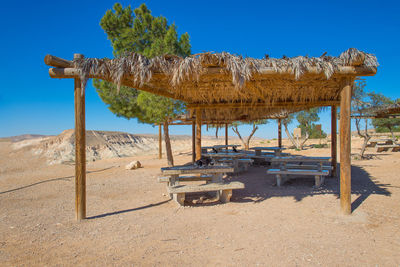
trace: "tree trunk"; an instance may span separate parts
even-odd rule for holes
[[[303,147],[305,143],[309,138],[309,135],[306,131],[305,135],[306,134],[304,139],[301,141],[299,145],[299,149],[303,150]]]
[[[237,135],[241,141],[246,151],[248,148],[248,144],[246,144],[246,143],[243,139],[238,130],[237,126],[235,125],[236,126],[232,126],[232,129]]]
[[[256,131],[257,131],[258,128],[259,127],[254,124],[253,123],[253,128],[251,133],[247,138],[245,141],[240,134],[236,125],[234,126],[232,126],[232,130],[237,134],[243,145],[245,150],[249,150],[250,142],[251,139]]]
[[[393,143],[395,140],[395,138],[392,127],[388,127],[392,137]]]
[[[259,127],[254,125],[256,124],[253,124],[253,128],[251,133],[248,137],[247,140],[246,144],[247,142],[247,147],[245,147],[245,150],[248,150],[250,145],[250,141],[255,132],[256,132],[258,128]]]
[[[357,119],[356,117],[356,123],[355,123],[358,135],[364,139],[364,141],[361,149],[359,155],[360,159],[364,159],[365,157],[364,155],[368,141],[371,139],[371,136],[369,136],[368,131],[368,121],[366,118],[365,123],[365,132],[363,135],[360,129],[360,123],[361,119]]]
[[[285,132],[292,144],[298,149],[299,149],[299,145],[297,143],[294,139],[292,135],[290,133],[287,127],[287,123],[283,123],[285,130]]]
[[[217,125],[216,130],[215,134],[217,140],[218,138],[218,132],[219,128]]]
[[[364,158],[364,154],[366,149],[367,144],[371,137],[367,137],[363,139],[365,140],[364,141],[361,149],[359,154],[360,158]]]
[[[169,133],[169,126],[168,122],[164,122],[163,124],[164,128],[164,135],[166,150],[168,165],[169,166],[174,166],[174,164],[172,152],[170,140]]]

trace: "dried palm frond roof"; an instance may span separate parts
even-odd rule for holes
[[[232,84],[235,88],[239,89],[244,87],[246,82],[250,81],[254,75],[262,73],[262,70],[269,68],[277,73],[288,73],[294,75],[295,80],[299,80],[304,74],[310,71],[323,74],[327,80],[342,67],[347,66],[364,66],[368,68],[375,68],[379,65],[375,56],[358,50],[354,48],[350,48],[337,57],[323,55],[320,57],[308,57],[300,56],[289,58],[284,56],[282,59],[272,58],[267,56],[263,59],[245,58],[233,55],[226,52],[218,53],[202,53],[183,58],[176,56],[166,55],[149,59],[137,53],[131,53],[124,56],[113,59],[82,58],[74,60],[74,66],[78,69],[83,80],[87,79],[91,75],[98,75],[106,77],[110,79],[119,86],[123,83],[123,78],[129,78],[135,87],[141,87],[152,80],[154,73],[162,73],[168,76],[168,87],[177,88],[186,81],[192,81],[199,82],[202,74],[205,74],[208,67],[221,67],[225,70],[218,74],[230,74]]]
[[[269,110],[274,112],[283,108],[302,107],[307,108],[324,105],[330,105],[339,101],[344,79],[354,79],[358,76],[374,75],[379,65],[375,56],[358,50],[354,48],[350,48],[337,57],[323,55],[319,57],[296,56],[291,58],[285,57],[279,59],[266,56],[262,59],[246,58],[226,53],[201,53],[184,58],[167,55],[149,59],[136,53],[129,54],[113,59],[82,58],[73,60],[74,69],[70,69],[73,75],[79,75],[84,86],[88,78],[98,78],[113,82],[119,86],[123,85],[161,95],[181,100],[187,103],[188,108],[242,108],[245,114],[249,108],[257,107],[264,107],[264,111],[256,111],[260,114],[252,117],[264,117],[274,113],[262,113]],[[53,77],[58,77],[54,68]],[[66,73],[65,68],[62,73]]]

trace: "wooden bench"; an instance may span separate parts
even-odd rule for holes
[[[317,188],[321,186],[321,184],[323,184],[325,176],[329,175],[329,171],[327,170],[314,170],[294,169],[288,169],[284,170],[278,169],[269,169],[268,171],[267,169],[267,174],[272,174],[276,175],[276,182],[278,187],[280,187],[284,181],[282,181],[282,175],[286,175],[307,176],[314,176],[315,178],[315,187]]]
[[[390,145],[378,145],[380,144],[376,145],[377,149],[377,152],[381,152],[388,151],[396,152],[400,151],[400,145],[396,144]]]
[[[185,193],[198,192],[217,191],[217,197],[223,202],[229,202],[233,189],[239,189],[244,188],[244,184],[239,182],[223,183],[223,174],[228,173],[233,173],[235,169],[231,166],[207,166],[201,167],[190,165],[185,165],[183,166],[178,166],[161,168],[162,174],[168,176],[159,180],[168,182],[167,190],[175,201],[181,205],[184,205]],[[207,184],[197,185],[180,185],[180,181],[197,181],[200,180],[206,180]],[[208,181],[208,176],[211,176],[211,181]],[[185,176],[189,174],[194,176]]]
[[[184,205],[185,195],[186,193],[207,192],[213,191],[217,191],[217,195],[219,199],[223,204],[229,202],[232,195],[232,189],[244,189],[244,184],[240,182],[230,182],[228,183],[211,183],[199,185],[180,185],[172,186],[168,187],[168,192],[173,195],[173,199],[178,203],[183,206]]]
[[[211,181],[213,176],[211,175],[204,175],[200,176],[180,176],[175,178],[175,181],[179,182],[183,182],[202,181]],[[170,176],[166,176],[164,177],[159,177],[158,180],[161,183],[169,183],[170,181]]]
[[[366,147],[375,147],[381,145],[393,145],[393,140],[388,138],[384,138],[386,139],[370,139],[369,142]]]

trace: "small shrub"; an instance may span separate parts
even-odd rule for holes
[[[313,147],[316,148],[326,148],[329,146],[326,144],[314,144]]]

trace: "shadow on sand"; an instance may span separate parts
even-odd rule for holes
[[[152,204],[147,205],[140,207],[129,209],[122,210],[98,215],[89,217],[86,218],[88,219],[92,219],[103,218],[109,216],[121,214],[140,210],[157,206],[167,203],[172,200],[170,199],[168,200]]]
[[[269,198],[278,197],[293,197],[296,201],[300,201],[304,198],[310,196],[326,194],[331,194],[340,199],[340,182],[339,177],[326,178],[324,185],[317,189],[313,188],[314,182],[314,178],[304,178],[292,179],[288,181],[280,187],[275,186],[275,176],[266,174],[267,167],[252,167],[249,171],[239,175],[230,177],[229,181],[242,181],[245,185],[245,189],[236,191],[231,201],[242,202],[261,202]],[[351,169],[352,176],[351,189],[352,194],[360,195],[352,203],[352,211],[356,209],[372,194],[389,196],[392,194],[386,189],[392,186],[389,184],[383,184],[371,177],[369,173],[362,168],[357,166],[352,166]],[[340,164],[338,164],[338,173],[340,173]]]
[[[69,180],[73,178],[76,176],[68,176],[66,177],[53,178],[51,179],[41,181],[31,184],[12,189],[6,191],[0,192],[0,195],[24,189],[38,185],[45,183],[57,181],[71,181]],[[115,167],[113,166],[110,167],[98,170],[92,171],[87,171],[86,174],[93,173],[104,171]]]

